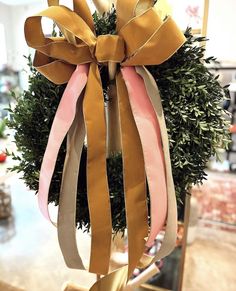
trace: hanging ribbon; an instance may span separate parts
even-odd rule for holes
[[[75,229],[77,186],[80,157],[86,131],[87,137],[87,188],[91,229],[91,251],[89,272],[106,275],[89,290],[118,291],[123,287],[137,265],[146,265],[168,254],[174,247],[176,236],[176,203],[169,152],[168,137],[160,98],[156,84],[152,77],[143,66],[161,64],[172,56],[185,42],[184,36],[170,17],[162,21],[153,7],[151,0],[117,0],[117,35],[106,35],[96,36],[92,16],[85,0],[74,0],[74,11],[59,5],[59,1],[49,0],[49,8],[34,16],[27,18],[25,25],[25,37],[29,46],[36,49],[34,64],[35,68],[55,84],[68,83],[54,119],[41,168],[38,194],[40,209],[46,218],[50,219],[48,208],[48,192],[59,149],[67,133],[67,152],[64,165],[60,197],[58,220],[58,237],[66,264],[72,268],[85,269],[77,248]],[[116,79],[122,146],[126,216],[128,232],[129,260],[128,265],[110,274],[109,268],[112,228],[110,200],[106,169],[106,125],[103,92],[98,63],[106,65],[108,61],[120,64],[121,69],[116,71]],[[155,258],[148,258],[144,254],[145,246],[150,246],[158,233],[166,223],[166,231],[164,241],[160,251]],[[54,20],[64,37],[44,37],[41,25],[42,16]],[[146,192],[146,176],[148,183],[151,201],[151,226],[148,232]]]
[[[146,173],[148,182],[151,202],[151,222],[152,228],[146,245],[150,247],[165,223],[167,210],[167,190],[166,183],[164,159],[162,145],[161,135],[158,121],[156,117],[155,112],[147,93],[144,83],[137,80],[138,77],[134,67],[125,67],[121,70],[129,93],[129,98],[133,114],[141,140],[144,156]],[[158,214],[158,220],[156,214]]]

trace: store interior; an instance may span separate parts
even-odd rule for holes
[[[228,98],[222,103],[222,107],[229,112],[224,117],[229,123],[229,136],[231,140],[227,149],[217,148],[217,156],[212,156],[206,165],[205,171],[207,175],[202,184],[192,186],[189,194],[184,197],[182,213],[179,214],[177,243],[173,253],[155,263],[155,270],[143,270],[135,269],[132,279],[143,277],[133,290],[186,291],[236,291],[236,278],[235,274],[236,262],[236,75],[236,42],[235,31],[236,21],[235,16],[236,0],[159,0],[158,12],[163,15],[171,14],[182,31],[190,24],[196,37],[205,36],[209,40],[203,43],[205,50],[204,58],[215,57],[218,61],[208,65],[208,69],[218,80],[221,86],[228,86]],[[35,191],[29,189],[22,178],[22,173],[8,170],[18,162],[11,153],[16,156],[21,154],[14,141],[15,131],[7,126],[5,121],[10,119],[9,105],[14,111],[18,96],[29,89],[29,55],[34,55],[34,50],[26,45],[24,31],[24,25],[26,18],[47,8],[47,0],[0,0],[0,291],[20,290],[24,291],[65,291],[88,290],[98,279],[97,275],[67,267],[63,259],[58,242],[56,228],[43,218],[39,210]],[[111,257],[114,270],[125,263],[127,256],[127,232],[123,237],[116,240]],[[77,238],[81,255],[86,265],[89,265],[90,234],[78,229]],[[156,252],[164,235],[160,232],[150,250],[151,254]],[[45,35],[51,35],[52,22],[43,19],[43,30]],[[52,203],[49,211],[56,220],[57,209]],[[88,4],[93,14],[95,8],[93,1],[89,0]],[[72,7],[72,1],[60,1],[62,5]]]

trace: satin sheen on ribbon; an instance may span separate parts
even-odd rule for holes
[[[59,201],[58,222],[57,226],[58,228],[58,239],[66,263],[70,268],[81,269],[85,269],[84,265],[78,251],[76,239],[76,213],[75,209],[77,204],[77,188],[81,154],[83,148],[85,137],[85,127],[82,109],[83,92],[77,103],[77,110],[75,118],[67,136],[67,148],[63,171]]]
[[[138,130],[142,145],[144,155],[145,165],[151,201],[151,229],[146,246],[150,247],[165,223],[167,211],[167,189],[166,182],[164,158],[162,146],[160,129],[156,115],[150,100],[147,94],[144,82],[140,80],[141,78],[136,72],[134,67],[125,67],[121,69],[129,94],[129,99],[134,117]]]
[[[76,68],[70,79],[62,97],[55,116],[51,129],[41,167],[39,181],[38,200],[40,209],[43,214],[47,219],[51,221],[48,209],[48,194],[51,181],[57,158],[58,153],[61,145],[74,120],[76,112],[76,104],[79,97],[81,93],[87,82],[88,66],[86,65],[81,65]]]
[[[166,173],[167,189],[168,196],[167,199],[167,218],[165,230],[165,234],[163,242],[160,249],[154,258],[153,257],[152,263],[157,261],[171,253],[176,242],[177,228],[177,209],[175,191],[172,172],[171,162],[170,155],[169,142],[165,119],[162,104],[161,99],[157,85],[152,75],[148,71],[145,67],[136,67],[136,71],[142,78],[144,83],[149,97],[155,110],[156,116],[158,120],[160,126],[165,162]]]
[[[119,114],[121,134],[123,169],[125,201],[126,211],[126,217],[128,233],[128,244],[129,250],[128,254],[129,258],[128,277],[131,277],[133,271],[138,264],[141,257],[144,252],[145,244],[146,243],[145,239],[148,235],[148,218],[146,190],[146,178],[144,165],[144,161],[141,143],[131,109],[127,89],[121,74],[118,74],[116,79]],[[144,223],[145,227],[138,227],[140,223]]]
[[[44,216],[50,219],[47,203],[50,183],[60,145],[68,131],[67,153],[63,173],[58,220],[58,235],[61,248],[67,265],[72,268],[85,269],[76,245],[75,225],[77,182],[81,150],[86,128],[88,139],[88,159],[87,164],[88,196],[92,236],[90,264],[89,270],[94,273],[107,274],[109,266],[111,235],[112,230],[109,195],[106,173],[106,128],[102,87],[97,63],[112,62],[120,63],[122,75],[118,70],[116,77],[118,94],[125,184],[125,194],[129,249],[129,264],[99,280],[90,290],[111,291],[119,291],[129,278],[136,265],[146,266],[151,262],[151,258],[142,254],[145,245],[150,246],[156,235],[166,221],[166,233],[162,247],[152,262],[168,254],[175,245],[177,220],[175,195],[169,154],[168,137],[161,102],[156,83],[146,69],[141,67],[132,68],[127,66],[158,65],[169,59],[186,40],[171,18],[162,21],[152,6],[152,0],[117,0],[117,35],[105,35],[96,37],[90,12],[85,0],[74,0],[74,12],[64,6],[60,6],[58,0],[49,0],[49,9],[27,19],[25,25],[25,34],[28,45],[36,49],[34,64],[38,71],[57,84],[69,82],[61,101],[53,123],[41,169],[39,187],[39,204]],[[41,17],[48,17],[57,24],[64,36],[55,38],[45,38],[41,25]],[[147,176],[151,199],[151,228],[148,236],[147,227],[147,210],[145,195],[145,171]],[[81,93],[85,87],[85,94]]]

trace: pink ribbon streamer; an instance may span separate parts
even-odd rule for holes
[[[86,86],[89,68],[89,64],[85,64],[81,65],[78,65],[72,75],[69,81],[62,97],[55,116],[51,129],[45,153],[42,162],[39,180],[39,184],[38,199],[39,207],[43,215],[50,221],[54,224],[56,224],[51,220],[48,208],[48,195],[52,177],[54,171],[57,158],[59,150],[64,139],[72,124],[75,117],[76,111],[76,103],[84,88]]]
[[[158,234],[165,224],[167,213],[167,189],[165,171],[165,164],[163,151],[159,124],[152,104],[150,98],[147,93],[144,81],[137,73],[134,67],[123,67],[121,71],[128,90],[131,107],[140,137],[144,155],[145,166],[149,188],[151,204],[151,227],[146,246],[150,247]]]

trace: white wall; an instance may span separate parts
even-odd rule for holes
[[[8,48],[9,60],[9,64],[16,70],[20,72],[20,82],[23,89],[28,89],[28,69],[26,60],[23,56],[27,56],[34,51],[28,47],[25,40],[24,33],[24,23],[26,18],[39,12],[45,8],[45,1],[37,1],[39,2],[27,5],[10,6],[10,17],[12,24],[10,33],[12,34],[12,47]]]
[[[28,48],[25,41],[24,32],[24,25],[25,19],[29,16],[33,15],[47,8],[47,0],[39,0],[35,3],[24,5],[11,6],[2,4],[0,0],[0,23],[3,23],[5,27],[6,37],[7,52],[8,64],[14,69],[20,71],[27,70],[26,59],[22,56],[25,55],[27,56],[34,51]],[[23,88],[27,88],[27,74],[23,72],[20,77]],[[61,0],[60,3],[68,6],[72,9],[72,0]],[[93,10],[92,4],[91,0],[89,0],[89,4]],[[48,28],[50,31],[51,32],[50,28]]]
[[[25,58],[24,60],[23,55],[28,55],[30,51],[26,44],[24,34],[24,22],[27,17],[36,13],[40,11],[44,8],[43,1],[39,1],[39,3],[27,5],[11,6],[10,9],[10,17],[12,21],[12,29],[10,33],[12,34],[13,40],[12,39],[13,46],[9,50],[10,57],[9,61],[12,66],[17,70],[21,70],[25,63]]]
[[[207,33],[209,40],[207,44],[207,55],[211,56],[212,55],[216,56],[220,60],[227,62],[234,62],[236,65],[236,0],[210,0],[209,14],[208,29],[208,33]]]
[[[45,4],[46,1],[39,1],[36,3],[27,5],[23,5],[11,6],[0,3],[0,23],[3,23],[5,27],[6,42],[7,50],[7,57],[8,65],[12,67],[15,70],[20,71],[20,77],[22,88],[26,89],[28,85],[28,78],[27,73],[23,70],[27,70],[27,66],[26,61],[23,55],[28,55],[30,51],[26,44],[24,36],[24,22],[27,16],[33,15],[46,7]]]
[[[24,36],[24,25],[25,19],[29,16],[33,15],[47,8],[47,0],[39,0],[35,3],[26,5],[8,6],[0,3],[0,5],[3,5],[6,11],[5,15],[5,19],[7,34],[10,35],[10,40],[8,43],[8,56],[9,56],[8,60],[10,65],[14,67],[15,70],[20,70],[25,62],[22,56],[27,55],[32,51],[27,47]],[[63,5],[68,5],[71,9],[73,5],[73,0],[67,1],[69,0],[62,0],[59,2]],[[91,5],[91,1],[89,0],[89,4]],[[1,13],[0,15],[0,23],[1,21]],[[0,6],[0,13],[2,12]]]
[[[13,41],[13,37],[11,33],[8,32],[11,31],[12,31],[12,24],[10,16],[11,11],[10,7],[0,2],[0,24],[1,22],[4,26],[6,42],[7,50],[11,48],[13,46],[12,41]],[[10,57],[8,54],[7,56],[8,62]],[[1,39],[0,41],[1,43]]]

